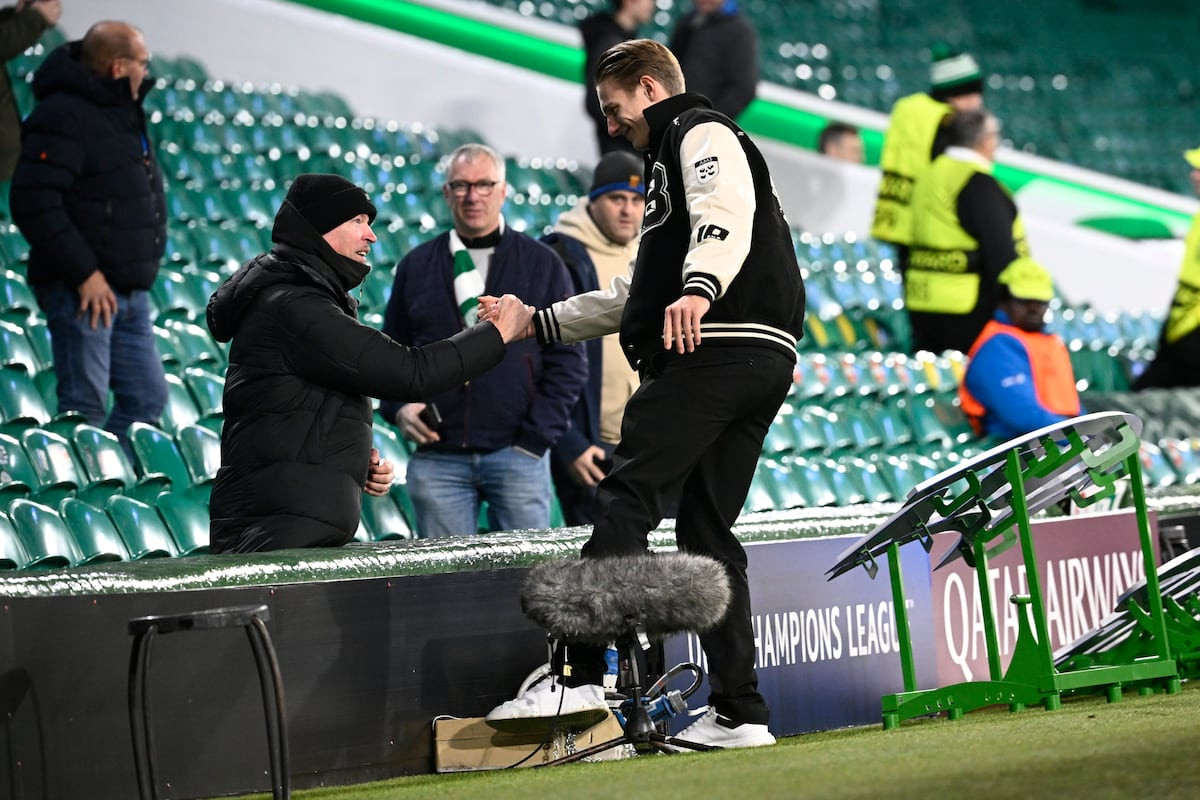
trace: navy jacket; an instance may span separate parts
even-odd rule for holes
[[[367,267],[337,254],[289,202],[285,201],[274,222],[272,251],[251,261],[221,286],[208,303],[207,322],[218,342],[232,340],[223,403],[222,461],[210,497],[212,552],[246,552],[294,547],[337,546],[350,540],[358,525],[372,439],[373,411],[367,395],[398,400],[418,400],[466,381],[500,361],[505,347],[495,326],[485,322],[449,340],[418,349],[404,348],[356,319],[356,303],[348,294],[365,277]]]
[[[502,363],[466,385],[433,397],[444,422],[437,428],[442,440],[423,449],[454,453],[487,452],[514,445],[541,456],[568,427],[570,411],[588,375],[585,351],[577,345],[540,345],[533,339],[510,343]],[[398,265],[382,331],[403,345],[420,346],[458,333],[464,325],[454,298],[448,231],[412,250]],[[573,294],[571,280],[560,259],[546,245],[508,227],[495,249],[486,278],[485,293],[496,296],[510,292],[534,307],[546,307]],[[380,409],[386,420],[394,421],[401,403],[383,402]]]
[[[601,365],[603,345],[600,336],[584,342],[589,370],[588,379],[571,413],[570,425],[554,446],[555,455],[565,463],[570,463],[590,446],[600,442],[600,416],[602,383],[603,375]],[[600,288],[595,267],[585,246],[573,237],[553,232],[542,237],[542,241],[559,253],[571,276],[575,294],[596,290]]]
[[[35,74],[33,88],[38,103],[23,125],[21,156],[12,180],[10,200],[13,219],[31,246],[28,279],[31,284],[62,282],[73,289],[99,269],[115,292],[151,288],[167,241],[163,178],[147,135],[142,102],[153,81],[143,80],[138,100],[132,97],[128,78],[112,79],[93,73],[78,60],[80,41],[64,44],[51,53]]]

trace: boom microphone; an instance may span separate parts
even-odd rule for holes
[[[626,636],[630,619],[636,619],[649,637],[658,640],[683,631],[704,632],[721,621],[732,596],[728,574],[719,562],[704,556],[677,552],[596,558],[569,558],[540,563],[531,569],[523,585],[522,605],[527,617],[561,639],[602,646]]]

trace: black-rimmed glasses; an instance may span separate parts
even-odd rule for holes
[[[446,185],[454,196],[460,198],[465,197],[472,188],[481,197],[488,197],[500,182],[492,180],[483,180],[474,182],[462,181],[450,181]]]

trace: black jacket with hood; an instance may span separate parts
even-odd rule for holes
[[[54,49],[34,75],[33,89],[38,102],[22,127],[21,155],[11,182],[10,202],[13,219],[31,246],[27,279],[32,285],[60,282],[74,289],[99,268],[114,291],[149,290],[155,279],[166,244],[166,217],[163,178],[147,134],[142,102],[153,84],[149,78],[142,81],[138,98],[133,98],[128,78],[113,79],[94,73],[79,61],[79,40]]]
[[[405,347],[356,319],[357,302],[347,293],[361,283],[369,267],[336,253],[288,200],[283,203],[272,230],[273,249],[242,267],[210,298],[207,322],[217,341],[232,341],[223,400],[225,417],[221,451],[222,461],[210,498],[212,552],[246,552],[294,547],[339,546],[350,540],[358,527],[371,447],[373,411],[368,396],[401,401],[421,400],[467,381],[503,360],[504,344],[496,326],[485,322],[448,339],[417,348]]]

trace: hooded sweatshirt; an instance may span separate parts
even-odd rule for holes
[[[335,252],[290,202],[285,201],[274,221],[272,250],[245,265],[217,290],[208,304],[207,322],[217,341],[232,341],[223,402],[222,464],[215,479],[210,503],[212,552],[246,552],[290,547],[337,546],[350,540],[358,527],[370,456],[373,411],[367,395],[401,401],[420,400],[461,384],[503,360],[504,346],[497,328],[486,321],[452,337],[417,348],[405,347],[356,319],[356,302],[347,294],[361,283],[369,267]]]

